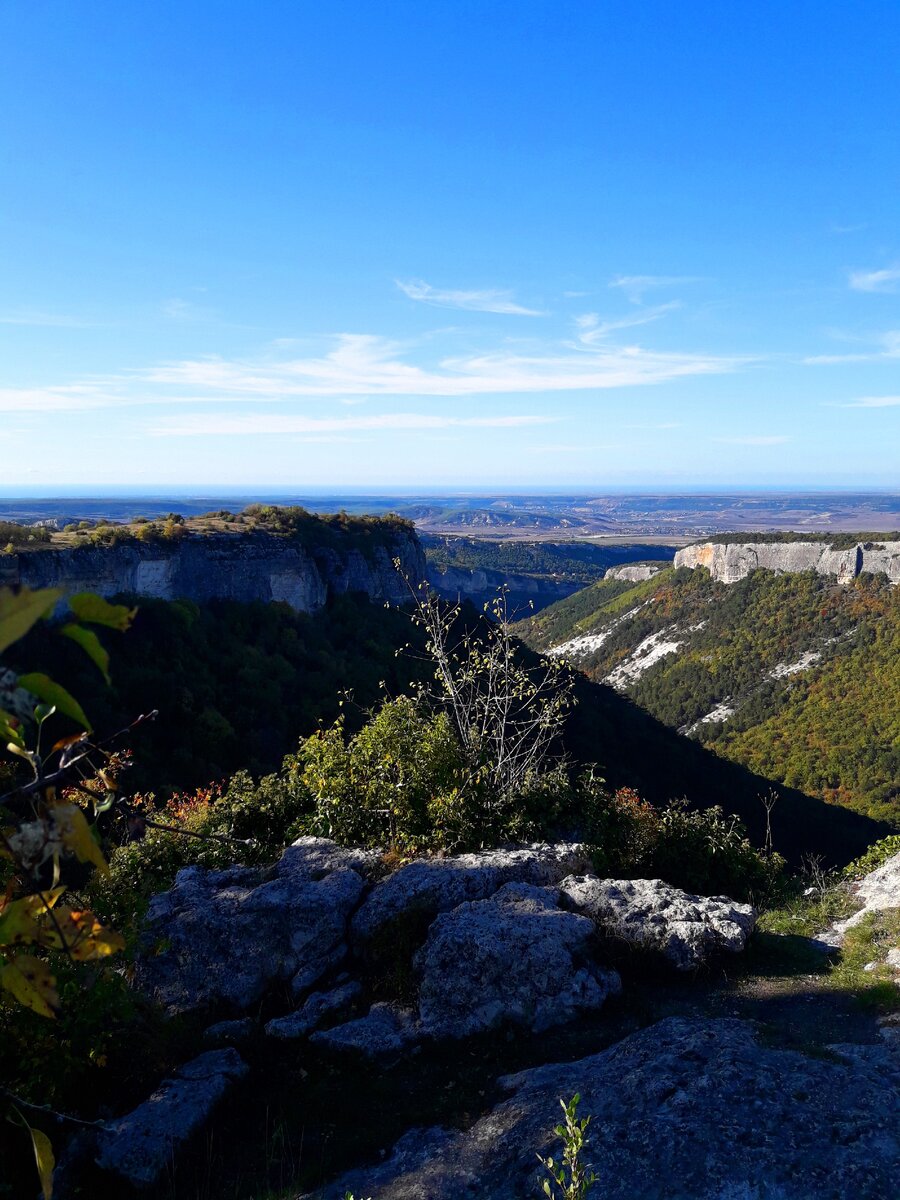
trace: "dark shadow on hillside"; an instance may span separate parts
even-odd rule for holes
[[[754,773],[740,765],[721,758],[697,742],[683,737],[610,687],[579,677],[576,686],[577,704],[569,719],[565,743],[570,754],[580,762],[597,764],[612,787],[632,786],[654,804],[685,796],[693,806],[706,807],[716,804],[742,818],[754,843],[762,845],[765,837],[765,812],[760,798],[773,791],[779,796],[771,818],[775,847],[794,865],[806,854],[822,855],[828,865],[844,865],[892,830],[887,824],[825,802]]]

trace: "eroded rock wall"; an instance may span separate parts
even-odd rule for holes
[[[354,548],[308,547],[288,538],[258,533],[190,536],[177,543],[126,543],[108,547],[94,546],[30,551],[4,557],[2,583],[33,587],[61,587],[67,595],[89,590],[107,597],[122,593],[168,600],[185,599],[202,602],[218,599],[285,602],[297,611],[312,612],[322,607],[330,596],[353,592],[367,593],[373,600],[401,603],[408,598],[407,586],[392,564],[395,558],[401,561],[401,569],[414,585],[426,578],[424,556],[416,536],[399,534],[388,544],[374,547],[367,555]]]
[[[714,579],[726,583],[737,582],[758,568],[781,573],[811,571],[823,575],[833,575],[841,582],[849,582],[864,572],[885,574],[892,583],[900,583],[900,541],[857,543],[854,547],[837,549],[826,542],[795,542],[725,543],[700,543],[686,547],[675,554],[674,567],[707,568]]]

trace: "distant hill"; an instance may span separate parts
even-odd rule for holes
[[[706,570],[669,569],[650,580],[627,587],[620,581],[597,582],[519,625],[520,636],[532,647],[564,655],[593,681],[607,682],[659,720],[735,763],[821,799],[900,826],[900,591],[882,578],[864,574],[846,583],[811,572],[779,574],[758,570],[731,584],[714,581]]]

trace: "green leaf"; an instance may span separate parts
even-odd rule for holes
[[[24,587],[17,591],[7,588],[0,589],[0,653],[22,637],[38,620],[48,614],[63,595],[62,589],[51,588],[34,591]]]
[[[25,744],[19,720],[11,714],[0,708],[0,741],[12,742],[20,748],[24,748]]]
[[[18,685],[28,691],[39,700],[55,706],[62,713],[68,716],[85,730],[89,732],[92,728],[80,705],[68,691],[43,673],[32,673],[18,677]]]
[[[102,673],[107,683],[111,682],[108,668],[109,664],[109,655],[93,631],[75,623],[69,623],[60,630],[61,634],[77,643],[91,659]]]
[[[128,629],[138,609],[120,605],[113,605],[98,595],[91,593],[80,593],[70,597],[68,603],[71,610],[80,621],[105,626],[123,632]]]

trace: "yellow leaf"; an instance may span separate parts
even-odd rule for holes
[[[0,969],[0,984],[16,998],[20,1003],[41,1015],[51,1018],[55,1017],[55,1011],[59,1006],[59,998],[55,984],[55,980],[47,964],[41,960],[29,955],[21,954]]]
[[[42,894],[33,894],[17,900],[8,902],[0,906],[0,945],[13,945],[42,940],[40,919],[56,902],[66,889],[61,887]]]
[[[50,948],[65,949],[75,961],[83,962],[104,958],[124,948],[125,943],[122,935],[103,926],[91,911],[62,907],[55,910],[53,923],[46,925],[42,931],[41,944]]]
[[[9,588],[0,588],[0,653],[20,638],[42,617],[51,611],[63,594],[61,589],[52,588],[33,591],[25,586],[16,591]]]
[[[52,1200],[53,1176],[55,1165],[55,1158],[50,1140],[43,1132],[29,1127],[33,1145],[38,1173],[42,1189],[43,1200]]]
[[[60,839],[67,850],[75,854],[79,861],[93,863],[102,874],[109,874],[109,869],[101,850],[93,838],[90,827],[81,809],[72,804],[55,805],[52,811]]]

